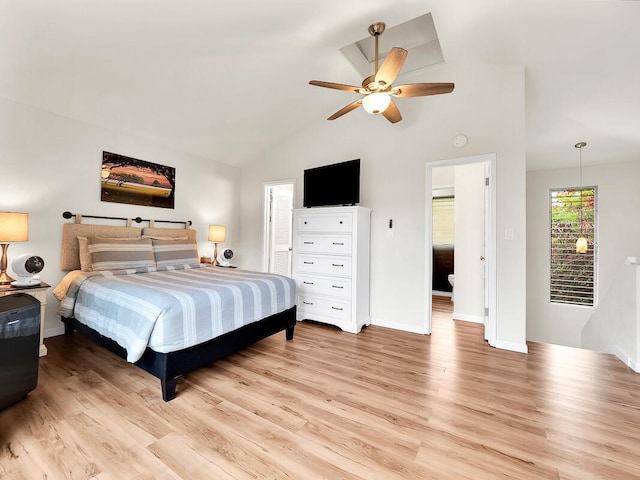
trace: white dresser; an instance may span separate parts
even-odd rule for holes
[[[347,332],[358,333],[364,325],[370,325],[369,297],[370,223],[371,208],[355,206],[349,207],[306,208],[294,210],[293,233],[293,276],[297,284],[297,320],[310,319],[334,325]]]

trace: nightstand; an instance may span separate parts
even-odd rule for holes
[[[39,356],[45,356],[47,353],[47,349],[43,342],[44,334],[45,317],[46,293],[51,286],[43,282],[39,283],[41,284],[30,287],[16,287],[9,285],[0,287],[0,297],[11,295],[18,293],[25,293],[30,295],[37,299],[40,303],[41,307],[40,338]]]

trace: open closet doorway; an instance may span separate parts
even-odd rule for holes
[[[490,154],[426,163],[425,275],[425,332],[431,334],[434,307],[440,316],[443,308],[448,308],[452,319],[484,323],[484,337],[493,346],[496,336],[495,318],[496,278],[495,191],[495,154]],[[448,231],[446,215],[454,215],[454,232]],[[451,303],[447,304],[441,295],[447,295],[448,286],[452,291]],[[451,213],[444,212],[444,221],[441,208],[450,208],[455,211]]]
[[[293,180],[265,183],[264,191],[265,195],[264,236],[264,261],[263,270],[272,273],[291,276],[292,260],[292,233],[294,186]]]

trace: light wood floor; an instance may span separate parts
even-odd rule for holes
[[[482,339],[481,326],[450,320],[450,299],[436,297],[433,334],[429,337],[372,326],[355,336],[330,327],[305,322],[298,324],[293,342],[285,342],[284,332],[179,380],[177,398],[168,404],[161,401],[158,380],[77,335],[71,339],[60,337],[47,340],[48,357],[42,358],[38,388],[20,403],[0,413],[0,478],[5,479],[298,479],[481,479],[504,478],[529,479],[640,479],[640,377],[610,355],[530,342],[528,355],[492,349]]]

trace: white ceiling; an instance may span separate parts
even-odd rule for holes
[[[326,96],[307,84],[310,79],[359,84],[362,78],[338,49],[367,35],[368,25],[379,20],[393,26],[431,11],[447,64],[524,64],[526,74],[527,132],[527,160],[529,169],[575,166],[574,142],[588,141],[583,157],[584,164],[640,160],[640,1],[543,0],[329,0],[315,1],[293,0],[248,1],[187,0],[0,0],[0,96],[68,117],[118,131],[130,132],[185,151],[239,166],[320,118],[324,118],[345,104],[336,92],[336,105],[327,105]]]

